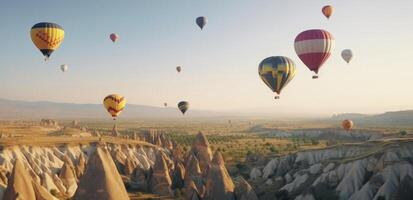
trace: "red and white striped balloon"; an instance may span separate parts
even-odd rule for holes
[[[302,32],[296,37],[294,42],[295,50],[298,56],[301,60],[309,69],[317,74],[321,67],[330,56],[331,52],[334,47],[334,38],[332,34],[327,31],[319,29],[313,29]],[[317,79],[317,76],[313,77]]]

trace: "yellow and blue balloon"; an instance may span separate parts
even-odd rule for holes
[[[47,60],[53,52],[61,45],[64,39],[64,34],[65,36],[64,30],[60,25],[53,23],[46,22],[42,22],[36,24],[32,27],[30,32],[31,38],[34,44],[42,53],[45,57]]]
[[[260,77],[267,86],[274,92],[280,95],[282,89],[294,78],[296,71],[295,65],[293,61],[287,57],[279,56],[273,56],[265,59],[259,64],[258,71]],[[275,99],[279,99],[279,96],[276,96]]]

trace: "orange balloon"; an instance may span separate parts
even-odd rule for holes
[[[342,127],[347,131],[351,130],[354,124],[351,120],[347,120],[347,119],[342,122]]]
[[[328,5],[327,5],[322,8],[322,12],[327,19],[329,19],[332,14],[333,14],[334,10],[334,8],[332,6]]]

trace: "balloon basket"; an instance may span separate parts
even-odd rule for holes
[[[318,75],[314,75],[313,77],[312,75],[312,79],[318,79]]]
[[[274,99],[276,99],[276,100],[281,98],[279,96],[275,96]]]

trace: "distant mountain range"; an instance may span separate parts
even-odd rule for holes
[[[384,127],[413,127],[413,110],[406,110],[402,111],[398,111],[386,112],[382,114],[370,115],[354,113],[341,114],[335,115],[331,117],[331,120],[339,120],[350,119],[354,121],[358,124],[371,126]]]
[[[105,110],[101,104],[85,104],[65,103],[61,103],[42,101],[35,101],[37,102],[0,99],[0,119],[30,119],[51,118],[56,119],[91,118],[105,118],[109,117]],[[122,118],[173,118],[182,117],[182,115],[176,107],[160,107],[128,104],[126,108],[121,115]],[[190,110],[185,114],[192,117],[210,117],[223,115],[218,112],[195,110]]]
[[[87,104],[61,103],[42,101],[27,101],[0,99],[0,119],[38,119],[42,118],[63,119],[103,119],[110,118],[101,104]],[[413,127],[413,110],[400,111],[388,112],[382,114],[370,115],[355,113],[348,113],[335,115],[328,119],[323,119],[330,121],[340,121],[344,119],[351,119],[358,125],[362,125],[372,127]],[[122,118],[173,118],[182,119],[182,115],[176,107],[160,107],[140,105],[128,104],[126,108],[121,115]],[[269,119],[265,113],[260,113],[249,114],[241,112],[223,112],[191,109],[184,115],[192,118],[195,117],[205,118],[236,117],[244,118],[254,115],[258,118]]]

